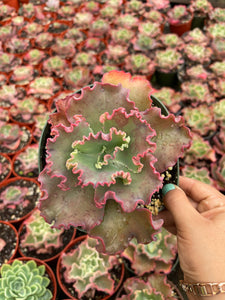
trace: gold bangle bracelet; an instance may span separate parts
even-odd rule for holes
[[[225,293],[225,282],[217,283],[205,282],[207,283],[189,283],[185,282],[182,280],[180,280],[180,285],[183,290],[187,293],[190,293],[197,296],[212,296],[217,295],[221,293]]]

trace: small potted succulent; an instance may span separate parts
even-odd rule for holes
[[[129,267],[135,275],[141,276],[152,273],[152,272],[168,274],[170,273],[176,257],[177,253],[177,241],[176,236],[170,233],[165,229],[163,227],[161,232],[155,235],[155,240],[150,243],[145,245],[141,244],[138,244],[136,240],[132,238],[130,245],[123,251],[121,255],[125,260],[129,262]]]
[[[44,59],[46,55],[44,51],[36,49],[32,49],[28,51],[23,57],[24,62],[29,65],[35,66],[40,64],[43,59]]]
[[[40,195],[40,191],[38,182],[31,178],[13,177],[8,179],[5,183],[1,184],[0,191],[0,219],[12,223],[17,223],[17,224],[27,217],[36,206]]]
[[[18,235],[19,233],[19,252],[22,257],[32,257],[37,258],[43,261],[48,262],[55,260],[59,256],[62,251],[69,243],[75,236],[76,232],[73,228],[67,229],[60,228],[62,229],[51,228],[51,225],[45,222],[44,218],[40,216],[40,211],[37,209],[35,209],[30,216],[23,221],[19,228]]]
[[[12,85],[4,84],[4,85],[0,87],[0,107],[3,108],[9,108],[18,101],[18,92],[15,86],[16,85]]]
[[[15,154],[17,152],[21,151],[29,144],[30,144],[32,137],[32,133],[31,129],[27,126],[23,125],[24,126],[19,126],[19,125],[7,122],[3,122],[0,127],[0,151],[1,153],[5,153],[9,155]]]
[[[217,154],[223,155],[225,152],[225,135],[224,131],[223,127],[220,127],[219,131],[216,134],[212,139],[213,144],[213,148],[214,148]]]
[[[97,61],[96,52],[92,51],[80,51],[82,52],[78,52],[74,57],[71,62],[72,66],[87,66],[91,69],[93,69]]]
[[[109,64],[116,65],[121,67],[124,66],[124,61],[126,57],[129,53],[127,47],[128,46],[117,44],[108,44],[107,49],[103,51],[102,52],[99,56],[99,59],[102,65]]]
[[[107,23],[104,19],[99,17],[99,18],[96,19],[90,24],[90,28],[88,32],[87,32],[89,37],[100,37],[105,39],[106,41],[110,31],[110,24]]]
[[[74,17],[73,20],[73,25],[77,27],[84,30],[88,29],[91,23],[93,22],[94,18],[93,14],[90,12],[86,11],[84,12],[77,12]]]
[[[21,15],[25,17],[25,18],[29,20],[30,18],[30,20],[34,18],[35,16],[35,5],[32,3],[25,3],[27,4],[23,4],[20,8],[19,11],[19,15]]]
[[[201,64],[198,64],[186,69],[186,75],[188,80],[199,81],[206,82],[210,80],[212,75],[210,72],[209,73],[205,67]]]
[[[211,171],[213,179],[215,180],[216,186],[218,189],[224,192],[225,190],[225,156],[223,153],[223,155],[219,160],[218,162],[215,162],[211,164]]]
[[[56,37],[55,42],[51,47],[51,50],[53,54],[58,55],[63,58],[68,59],[72,58],[75,55],[76,51],[75,46],[75,42],[71,39],[57,38]]]
[[[191,28],[193,29],[196,28],[203,28],[205,24],[209,17],[209,14],[212,10],[213,12],[213,7],[209,0],[191,0],[190,6],[190,10],[192,11],[194,15]]]
[[[25,38],[30,38],[28,39],[34,38],[39,34],[44,31],[44,29],[43,25],[39,24],[35,22],[29,22],[31,23],[27,23],[21,30],[20,29],[19,36]]]
[[[145,12],[143,15],[147,22],[148,21],[155,22],[159,24],[161,29],[162,34],[164,32],[165,22],[166,24],[166,19],[164,14],[160,13],[160,11],[155,9],[150,9],[150,10]]]
[[[217,101],[213,103],[212,103],[211,107],[213,111],[213,118],[216,123],[219,124],[222,129],[224,129],[225,127],[225,121],[224,117],[225,109],[225,98],[222,99]]]
[[[211,43],[211,47],[213,51],[213,59],[214,61],[218,60],[220,61],[225,59],[225,42],[223,38],[215,38]]]
[[[64,73],[64,79],[66,87],[70,90],[78,89],[81,88],[81,87],[92,83],[92,80],[93,78],[90,71],[88,67],[82,66],[77,66],[67,70]]]
[[[6,41],[4,46],[6,51],[10,53],[18,54],[18,55],[26,53],[30,48],[31,47],[30,42],[31,41],[27,38],[12,37],[12,38]]]
[[[212,109],[205,104],[201,104],[194,108],[192,107],[184,107],[182,111],[184,118],[189,126],[190,127],[191,127],[193,132],[196,132],[203,136],[208,135],[211,131],[211,133],[215,131],[217,127],[215,122],[213,122],[213,114]]]
[[[57,267],[57,277],[60,285],[65,294],[73,299],[107,299],[114,294],[119,287],[123,279],[124,273],[124,267],[119,260],[117,256],[99,253],[96,249],[97,240],[86,236],[81,236],[76,239],[64,249],[58,260]]]
[[[158,38],[152,38],[147,35],[143,33],[138,33],[136,37],[132,39],[132,41],[133,49],[136,51],[140,51],[144,54],[149,54],[147,55],[151,58],[153,58],[155,54],[154,51],[158,48],[160,44],[157,39]]]
[[[208,45],[209,41],[209,37],[200,29],[198,28],[196,28],[186,33],[182,36],[182,40],[183,39],[185,43],[190,44],[188,43],[204,45]]]
[[[142,1],[134,0],[130,0],[125,3],[125,13],[130,13],[135,15],[136,16],[141,16],[145,10],[145,3],[142,3]]]
[[[23,151],[13,156],[13,173],[17,176],[33,178],[36,178],[38,175],[38,144],[36,143],[37,144],[32,144],[27,146]]]
[[[180,110],[181,107],[179,101],[180,103],[180,93],[169,87],[163,87],[158,90],[153,91],[153,95],[163,103],[169,110],[171,112],[175,113]]]
[[[0,153],[0,184],[1,184],[9,178],[12,172],[12,163],[11,158],[7,155],[3,153]]]
[[[118,16],[115,21],[115,24],[119,27],[124,27],[129,29],[133,29],[138,28],[139,23],[139,19],[133,15],[131,14],[121,14],[123,15],[118,15]]]
[[[17,85],[26,85],[30,83],[34,78],[35,74],[34,75],[34,70],[33,66],[29,65],[23,66],[23,65],[15,68],[12,73],[11,80],[11,81]]]
[[[8,222],[2,221],[0,219],[0,254],[1,252],[0,261],[0,269],[2,265],[2,264],[7,262],[15,257],[18,247],[19,238],[18,237],[18,233],[16,229],[13,225]]]
[[[217,22],[219,23],[212,24],[207,27],[207,33],[212,40],[215,39],[223,39],[225,35],[225,22]]]
[[[15,67],[20,65],[21,63],[21,59],[15,56],[14,54],[2,52],[1,54],[0,52],[0,60],[1,68],[2,72],[8,73],[14,69]]]
[[[2,26],[0,29],[0,40],[3,42],[7,41],[7,40],[12,38],[14,36],[13,27],[10,25],[4,25],[6,26]]]
[[[176,34],[172,33],[168,33],[166,34],[162,34],[159,38],[159,40],[162,44],[164,49],[169,48],[176,48],[178,50],[182,50],[184,47],[184,43],[182,39]]]
[[[7,22],[12,17],[16,15],[16,11],[15,7],[13,7],[3,3],[0,3],[0,22],[4,24],[4,22]]]
[[[214,9],[209,12],[209,21],[210,19],[209,23],[212,23],[225,22],[225,8],[217,7],[214,8]]]
[[[161,300],[168,299],[173,300],[180,299],[180,300],[184,299],[179,291],[172,282],[169,281],[167,277],[163,274],[154,274],[154,273],[145,278],[137,277],[132,277],[127,279],[123,284],[123,289],[120,293],[116,300],[133,300],[144,299]]]
[[[155,56],[156,69],[156,73],[157,83],[163,86],[168,86],[172,87],[178,84],[178,70],[182,68],[184,61],[182,55],[179,51],[174,48],[168,48],[165,50],[157,50]]]
[[[39,100],[31,96],[30,97],[26,97],[22,100],[18,101],[17,103],[10,107],[9,111],[11,120],[16,123],[21,124],[33,125],[35,123],[34,116],[41,114],[43,114],[47,112],[47,110],[46,106],[38,101]]]
[[[206,47],[205,45],[190,43],[186,45],[184,49],[184,53],[186,57],[185,61],[187,66],[188,65],[190,66],[192,65],[201,64],[205,66],[209,65],[211,61],[211,58],[213,54],[213,51],[210,47]]]
[[[170,5],[170,1],[168,0],[148,0],[148,4],[151,9],[154,9],[159,11],[164,14],[169,10],[171,6]]]
[[[215,162],[217,161],[215,149],[210,145],[209,141],[206,140],[198,134],[197,133],[193,133],[192,145],[191,146],[186,152],[185,154],[184,161],[186,164],[191,164],[197,166],[197,165],[203,163],[201,162],[208,161]]]
[[[43,62],[42,68],[42,72],[45,76],[49,76],[62,78],[64,75],[65,68],[66,69],[68,69],[68,64],[65,59],[58,55],[55,55],[50,57]]]
[[[44,128],[49,116],[49,113],[47,112],[43,114],[39,114],[34,116],[34,119],[35,123],[34,121],[33,134],[33,138],[35,142],[38,142],[40,139],[42,132],[43,128]]]
[[[52,77],[48,76],[37,76],[29,85],[28,91],[28,95],[33,95],[33,96],[42,100],[47,100],[51,98],[53,94],[55,94],[60,88],[60,86]]]
[[[183,35],[183,33],[187,32],[191,29],[191,25],[193,17],[193,13],[184,5],[174,5],[174,7],[170,9],[167,13],[167,18],[169,23],[170,29],[171,32],[174,33],[178,34],[179,36]]]
[[[192,178],[205,183],[209,185],[214,185],[214,181],[213,180],[210,176],[209,169],[205,167],[198,167],[200,168],[190,165],[185,165],[182,169],[182,175],[189,178]]]
[[[47,32],[43,32],[43,33],[38,34],[35,39],[34,44],[34,46],[42,50],[44,50],[50,48],[50,47],[53,43],[54,42],[54,38],[52,34]]]
[[[210,92],[208,85],[199,81],[186,81],[181,84],[181,92],[182,90],[181,98],[183,101],[187,101],[191,102],[191,105],[194,106],[198,105],[200,103],[211,103],[214,99],[213,95]]]
[[[127,56],[126,55],[125,61],[124,70],[131,73],[131,72],[136,75],[140,75],[145,76],[149,81],[153,75],[155,71],[155,64],[154,60],[151,60],[147,55],[140,53],[134,53],[136,54],[131,54]]]
[[[64,6],[60,6],[60,7],[57,11],[58,18],[59,20],[62,19],[69,21],[73,18],[75,14],[75,10],[73,6],[71,5],[62,5]]]
[[[160,36],[162,34],[161,29],[158,23],[151,21],[143,22],[145,21],[141,22],[138,28],[138,32],[146,35],[152,38],[156,38]]]
[[[152,89],[148,81],[139,76],[132,78],[129,73],[113,71],[104,75],[101,83],[95,82],[93,86],[84,88],[77,94],[56,101],[56,112],[51,114],[40,144],[40,169],[39,180],[41,184],[42,195],[39,206],[43,217],[49,222],[55,221],[54,226],[56,227],[71,225],[75,227],[80,226],[92,237],[96,237],[99,241],[98,250],[110,254],[118,253],[125,249],[132,237],[136,237],[139,243],[147,243],[151,241],[154,234],[161,226],[161,221],[153,222],[151,211],[145,206],[150,204],[152,196],[162,188],[164,179],[161,174],[177,164],[177,159],[182,156],[184,149],[190,146],[190,134],[181,117],[176,118],[172,115],[162,116],[160,108],[151,107],[151,100],[148,95]],[[153,154],[151,150],[155,149],[157,144],[157,149]],[[167,144],[170,150],[164,149]],[[159,148],[163,143],[163,150]],[[94,115],[92,107],[95,107]],[[167,140],[162,143],[161,139]]]
[[[214,79],[209,82],[209,84],[211,88],[213,91],[213,95],[218,99],[224,98],[225,96],[225,79],[223,78],[217,78],[219,79]]]
[[[23,258],[18,258],[8,263],[3,264],[0,270],[0,298],[6,300],[11,300],[22,299],[27,300],[32,299],[38,299],[55,300],[57,291],[56,280],[53,272],[49,266],[43,262],[39,260],[30,258],[26,260]]]

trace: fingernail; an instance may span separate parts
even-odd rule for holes
[[[176,189],[175,188],[174,184],[169,183],[169,184],[164,185],[162,189],[162,193],[164,197],[169,191]]]

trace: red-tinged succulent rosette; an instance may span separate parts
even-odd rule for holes
[[[102,83],[95,82],[92,87],[86,87],[81,90],[81,94],[74,94],[56,102],[56,111],[50,115],[51,137],[47,138],[46,149],[46,164],[39,177],[43,194],[40,203],[40,209],[47,222],[54,222],[55,227],[81,226],[90,236],[98,238],[100,242],[98,247],[99,251],[114,254],[122,251],[134,236],[139,243],[148,243],[153,240],[155,233],[161,228],[162,220],[153,221],[152,214],[145,206],[150,205],[152,195],[163,187],[163,178],[160,174],[175,164],[185,149],[190,143],[190,135],[181,118],[176,119],[172,114],[167,117],[161,115],[160,109],[152,106],[150,98],[151,87],[148,81],[140,77],[131,78],[131,74],[117,71],[112,71],[104,76]],[[121,82],[117,86],[117,81]]]

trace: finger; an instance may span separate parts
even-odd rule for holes
[[[192,225],[191,227],[195,226],[195,222],[197,224],[199,220],[200,215],[192,205],[188,199],[184,191],[178,187],[172,184],[168,184],[163,187],[162,191],[164,196],[163,200],[166,207],[170,212],[174,220],[177,230],[177,231],[182,230],[191,230],[190,225],[191,223]]]
[[[216,197],[213,196],[205,200],[203,200],[198,204],[197,209],[200,213],[202,213],[213,209],[219,207],[224,207],[225,205],[225,196],[224,199],[223,199]]]
[[[220,199],[224,199],[224,197],[218,190],[213,187],[209,185],[194,179],[181,176],[180,175],[179,181],[179,185],[184,192],[191,198],[195,201],[198,202],[203,201],[201,200],[206,200],[212,196]]]

